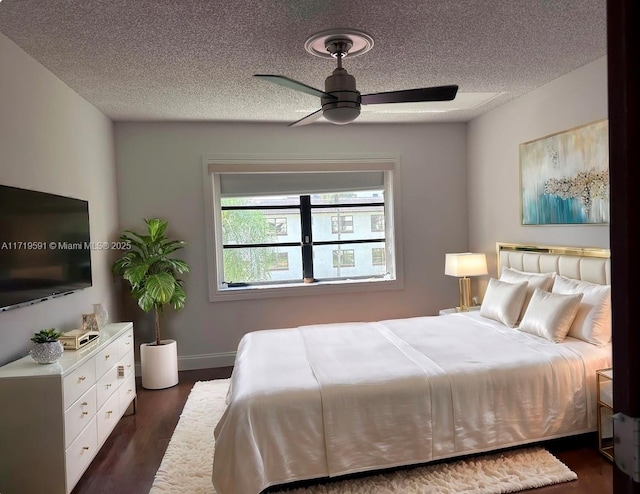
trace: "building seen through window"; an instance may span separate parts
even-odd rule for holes
[[[353,233],[353,215],[345,215],[343,216],[331,216],[331,225],[332,233]]]
[[[348,249],[346,250],[333,250],[333,268],[344,267],[355,267],[355,249]]]
[[[287,218],[275,218],[267,217],[267,221],[269,226],[269,230],[271,235],[276,235],[280,236],[283,235],[287,235]]]
[[[371,259],[372,265],[377,266],[383,266],[386,264],[385,257],[386,259],[385,253],[385,249],[383,248],[372,248],[371,253]]]
[[[384,215],[380,214],[372,214],[371,217],[371,232],[383,232],[385,228],[384,221]]]

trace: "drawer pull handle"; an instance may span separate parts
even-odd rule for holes
[[[79,379],[79,381],[83,381],[87,379],[86,378],[85,376],[80,376]]]
[[[87,406],[88,404],[86,401],[82,403],[82,406]]]
[[[108,414],[112,414],[114,412],[112,410],[108,410],[107,412]]]
[[[105,359],[111,358],[110,357],[110,356],[108,353],[106,356],[105,354]]]
[[[82,413],[83,417],[84,415],[88,415],[88,412],[87,411],[83,411]]]
[[[106,387],[109,388],[113,385],[109,383],[110,384],[106,384]]]
[[[85,450],[89,450],[90,448],[87,446],[85,446],[81,449]]]

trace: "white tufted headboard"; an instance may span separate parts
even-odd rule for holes
[[[547,246],[533,246],[529,245],[497,242],[497,251],[498,278],[502,269],[505,266],[522,271],[531,272],[554,272],[565,277],[582,280],[594,283],[611,284],[610,249],[571,247]]]

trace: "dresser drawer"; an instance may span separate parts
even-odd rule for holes
[[[118,391],[120,398],[120,413],[124,414],[126,410],[136,396],[136,387],[135,376],[132,372],[125,380],[121,385]]]
[[[97,396],[97,406],[99,410],[109,398],[117,389],[120,382],[118,379],[117,365],[114,361],[114,364],[96,384]]]
[[[118,364],[118,376],[121,381],[126,378],[131,374],[132,374],[135,368],[134,353],[130,352],[125,356],[124,356]]]
[[[97,452],[98,448],[96,421],[95,415],[87,426],[65,452],[65,458],[67,486],[74,486],[77,481]]]
[[[117,339],[118,342],[119,356],[120,359],[124,357],[129,352],[134,349],[134,343],[133,330],[131,329]]]
[[[119,351],[118,340],[111,343],[104,349],[97,353],[96,358],[96,376],[98,380],[120,360]]]
[[[68,409],[74,402],[94,385],[96,380],[95,367],[95,362],[93,358],[91,358],[63,379],[64,409]]]
[[[121,417],[119,399],[119,393],[115,392],[106,402],[103,407],[98,410],[96,418],[97,422],[98,443],[100,446],[113,429]]]
[[[95,415],[96,411],[96,389],[94,385],[72,405],[69,409],[65,411],[64,416],[65,449],[69,446],[78,435],[87,425]]]

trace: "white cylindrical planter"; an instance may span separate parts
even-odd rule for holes
[[[161,346],[154,343],[144,343],[140,345],[140,349],[142,386],[146,389],[162,389],[175,386],[178,382],[177,342],[174,340],[161,340]]]

